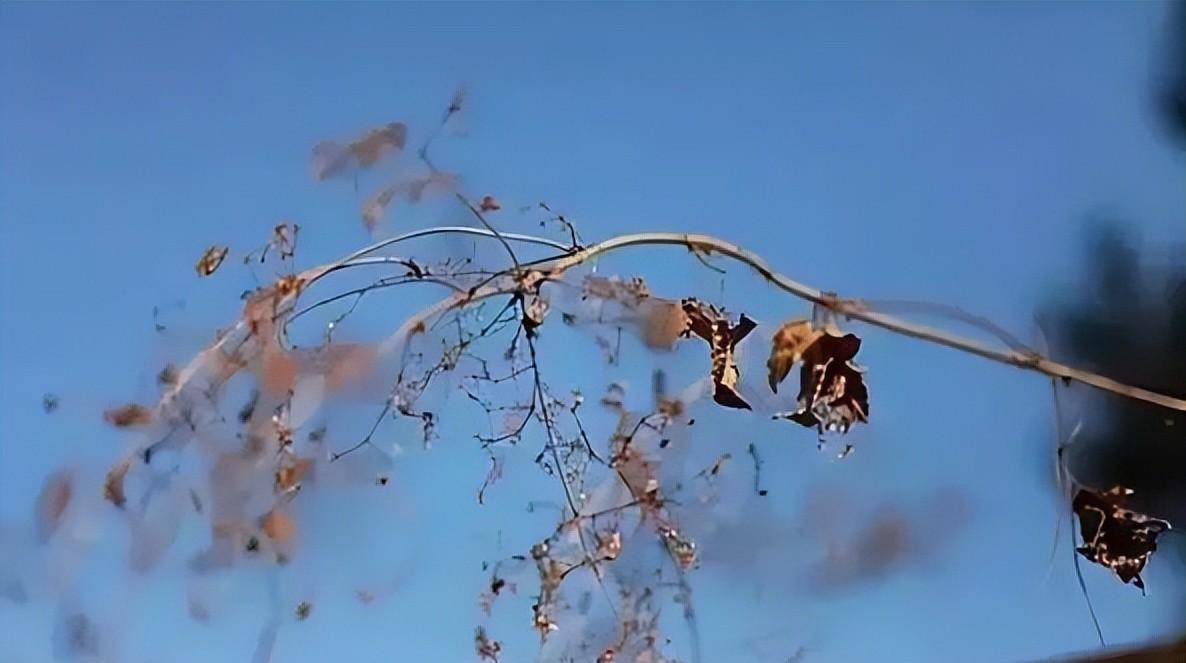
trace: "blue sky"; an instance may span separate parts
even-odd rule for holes
[[[703,231],[758,250],[796,279],[856,296],[958,303],[1032,339],[1034,306],[1078,277],[1087,215],[1117,213],[1150,246],[1182,242],[1184,153],[1165,140],[1149,108],[1165,6],[1156,3],[932,4],[403,4],[1,5],[0,29],[0,518],[12,543],[44,476],[64,462],[101,467],[119,449],[120,437],[101,425],[103,407],[147,395],[162,361],[180,360],[237,312],[246,274],[197,283],[192,262],[209,243],[257,247],[281,218],[300,222],[309,265],[366,242],[349,186],[316,185],[306,163],[313,142],[401,118],[422,135],[459,83],[468,87],[465,135],[441,144],[438,158],[464,173],[468,185],[517,206],[545,200],[577,220],[589,239],[645,229]],[[807,646],[811,660],[1021,661],[1096,645],[1064,547],[1047,581],[1049,543],[1058,507],[1044,466],[1053,426],[1046,381],[868,329],[863,360],[872,370],[874,418],[854,456],[839,464],[816,452],[810,432],[757,425],[779,516],[791,517],[797,498],[819,483],[873,503],[922,499],[947,486],[966,494],[971,515],[927,570],[912,569],[840,595],[808,596],[771,581],[706,567],[696,578],[707,661],[753,660],[736,644],[747,632],[778,635],[780,647]],[[471,447],[443,443],[396,466],[410,511],[377,532],[374,524],[403,507],[371,503],[357,521],[322,512],[328,537],[309,553],[322,585],[352,581],[350,565],[410,568],[394,599],[367,611],[332,597],[319,603],[315,619],[280,631],[276,660],[468,660],[483,559],[493,559],[491,529],[521,529],[522,487],[508,487],[491,516],[472,503],[487,461]],[[82,601],[103,606],[113,585],[129,620],[120,649],[132,661],[246,660],[267,602],[256,571],[226,617],[206,628],[185,619],[179,555],[173,568],[126,584],[116,562],[119,537],[103,538]],[[1167,565],[1154,559],[1147,599],[1094,568],[1086,573],[1106,634],[1115,642],[1141,641],[1169,632],[1177,588]],[[47,599],[20,606],[0,602],[0,661],[47,661],[55,605]],[[700,272],[677,251],[607,266],[644,270],[657,284],[718,292],[717,277]],[[790,303],[731,273],[724,291],[732,306],[778,320]],[[60,394],[62,410],[48,417],[39,406],[44,392]],[[154,304],[172,325],[167,340],[152,330]],[[509,217],[507,230],[532,231],[532,224]],[[740,590],[769,584],[759,600]],[[286,579],[304,592],[313,577]],[[460,220],[408,218],[409,225]],[[524,614],[506,627],[528,630]]]

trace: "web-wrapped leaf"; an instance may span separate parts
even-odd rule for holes
[[[1106,491],[1098,492],[1083,488],[1078,489],[1072,503],[1073,512],[1078,516],[1083,544],[1076,551],[1089,561],[1111,569],[1125,584],[1130,583],[1143,590],[1145,586],[1140,574],[1157,546],[1157,537],[1171,528],[1170,522],[1127,508],[1128,497],[1134,491],[1120,486],[1116,486]]]

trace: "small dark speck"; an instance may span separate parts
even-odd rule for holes
[[[768,495],[768,490],[764,489],[758,491],[759,496],[763,496],[763,497]]]
[[[690,419],[688,423],[688,426],[691,426],[695,424],[695,419]]]
[[[52,393],[47,393],[43,396],[42,405],[43,409],[47,414],[52,413],[57,410],[60,404],[60,400],[58,396]]]
[[[665,448],[669,445],[670,441],[670,439],[665,438],[660,441],[659,446],[661,448]]]

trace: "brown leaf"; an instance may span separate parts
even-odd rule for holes
[[[204,277],[212,275],[220,266],[224,260],[229,250],[227,246],[211,245],[201,256],[195,265],[195,269],[199,276]]]
[[[840,335],[827,329],[817,335],[808,333],[807,338],[814,336],[814,340],[804,348],[793,348],[795,339],[802,339],[804,330],[800,327],[787,334],[791,342],[780,356],[777,340],[770,361],[772,386],[777,383],[776,377],[783,368],[783,362],[794,355],[796,350],[803,363],[800,372],[800,387],[797,410],[776,415],[777,418],[787,418],[806,427],[815,427],[819,431],[837,431],[845,434],[854,422],[867,422],[869,410],[869,397],[862,370],[852,361],[861,346],[861,340],[853,334]]]
[[[489,195],[485,195],[481,200],[479,206],[480,211],[487,212],[497,211],[501,209],[501,206],[495,198]]]
[[[1079,517],[1080,534],[1084,544],[1075,550],[1090,562],[1109,568],[1126,584],[1131,583],[1143,591],[1145,586],[1140,574],[1157,547],[1157,537],[1172,528],[1169,522],[1127,508],[1128,497],[1134,492],[1118,485],[1106,491],[1098,492],[1083,488],[1078,489],[1072,503],[1073,512]]]
[[[111,502],[115,506],[122,509],[126,502],[126,497],[124,487],[124,483],[125,477],[130,468],[131,463],[130,459],[126,459],[112,467],[107,473],[104,486],[104,498]]]
[[[152,424],[154,417],[152,411],[146,407],[135,403],[130,403],[120,407],[111,409],[104,412],[104,419],[110,424],[119,428]]]
[[[736,345],[756,327],[756,323],[743,314],[736,325],[731,325],[729,318],[713,306],[694,299],[684,299],[681,307],[687,318],[686,335],[695,335],[710,343],[712,361],[711,376],[714,383],[713,400],[723,406],[740,409],[751,409],[750,405],[741,397],[737,389],[741,374],[735,362],[734,352]]]
[[[67,469],[62,469],[51,474],[44,481],[35,506],[34,516],[35,524],[39,540],[44,543],[49,540],[60,525],[64,514],[73,496],[73,473]]]
[[[809,320],[802,319],[785,322],[774,334],[771,354],[767,364],[769,369],[769,383],[772,390],[777,393],[779,384],[786,377],[794,363],[801,361],[803,352],[825,333],[814,328]]]
[[[350,150],[361,167],[368,168],[372,166],[388,154],[402,150],[406,142],[407,134],[407,128],[405,124],[400,122],[394,122],[370,131],[361,138],[350,144]]]

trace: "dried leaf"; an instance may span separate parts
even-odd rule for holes
[[[130,458],[125,460],[112,467],[107,473],[104,486],[104,498],[117,507],[122,509],[126,502],[126,497],[124,487],[124,482],[126,475],[130,468],[131,462]]]
[[[755,322],[742,314],[737,325],[731,325],[729,318],[716,308],[693,299],[684,299],[681,307],[688,320],[684,335],[695,335],[710,343],[712,364],[711,374],[714,384],[713,400],[723,406],[740,409],[751,409],[750,405],[738,393],[737,388],[740,378],[740,372],[735,361],[734,352],[736,345],[748,335],[756,326]]]
[[[200,277],[206,277],[212,275],[220,266],[224,260],[229,250],[227,246],[210,245],[195,264],[195,270]]]
[[[368,168],[372,166],[388,154],[402,150],[406,142],[407,134],[407,128],[405,124],[400,122],[394,122],[370,131],[361,138],[350,145],[350,150],[361,167]]]
[[[814,427],[821,432],[830,431],[846,433],[854,422],[866,422],[869,414],[869,396],[862,369],[852,362],[861,345],[861,340],[853,334],[840,335],[829,330],[806,333],[804,328],[797,327],[783,337],[789,342],[781,348],[776,340],[769,363],[772,387],[779,381],[774,378],[785,375],[783,363],[797,356],[804,362],[800,370],[800,387],[797,410],[776,415],[777,418],[787,418],[806,427]],[[805,347],[796,347],[796,341],[814,337],[813,341]],[[784,368],[789,371],[790,363]]]
[[[489,195],[485,195],[481,200],[479,206],[480,211],[487,212],[497,211],[501,209],[501,206],[495,198]]]
[[[802,360],[803,352],[818,340],[824,332],[815,329],[809,320],[802,319],[785,322],[774,334],[771,354],[767,364],[769,369],[769,383],[772,390],[777,393],[779,384],[787,375],[794,364]]]
[[[139,404],[131,403],[104,412],[104,419],[110,424],[119,428],[152,424],[154,416],[151,410]]]
[[[73,474],[68,468],[51,473],[44,481],[35,505],[34,518],[38,539],[43,543],[49,540],[60,525],[64,514],[73,496]]]
[[[1134,492],[1118,485],[1106,491],[1098,492],[1083,488],[1078,489],[1072,503],[1073,512],[1079,517],[1080,533],[1084,545],[1075,550],[1089,561],[1110,568],[1125,584],[1132,583],[1143,591],[1145,587],[1140,573],[1157,547],[1157,537],[1172,528],[1169,522],[1127,508],[1128,497]]]

